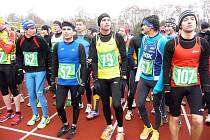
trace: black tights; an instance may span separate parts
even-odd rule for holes
[[[56,107],[58,114],[58,115],[63,123],[67,123],[66,112],[64,108],[65,104],[65,102],[69,89],[71,92],[71,98],[73,109],[73,124],[77,124],[78,119],[80,110],[79,107],[79,96],[78,98],[77,93],[79,86],[66,86],[58,85],[57,88],[56,103]]]

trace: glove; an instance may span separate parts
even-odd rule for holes
[[[81,95],[84,95],[85,89],[85,85],[83,84],[82,83],[78,89],[77,93],[77,97]]]
[[[171,88],[169,84],[164,84],[163,91],[163,93],[167,93],[166,94],[171,92]]]
[[[94,87],[95,91],[100,93],[100,84],[98,79],[95,79],[94,82]]]
[[[24,78],[24,74],[22,69],[18,69],[17,74],[17,83],[20,84],[22,83]]]
[[[123,90],[125,88],[127,81],[127,76],[126,75],[122,75],[121,78],[120,82],[120,86]]]

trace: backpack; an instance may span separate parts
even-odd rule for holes
[[[37,40],[37,37],[35,36],[34,35],[33,40],[34,42],[39,49],[40,47],[40,46]],[[21,48],[25,40],[25,37],[23,36],[20,41],[20,46]]]

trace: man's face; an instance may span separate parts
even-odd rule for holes
[[[42,34],[44,35],[48,35],[48,31],[46,30],[42,30]]]
[[[141,28],[142,28],[142,33],[147,35],[147,34],[150,32],[151,28],[144,24],[143,24]]]
[[[169,35],[173,33],[173,27],[171,26],[166,25],[165,30],[167,35]]]
[[[100,26],[101,30],[107,31],[111,29],[111,19],[109,17],[106,17],[102,18],[102,19],[100,23]]]
[[[191,32],[195,30],[196,26],[196,20],[194,16],[187,16],[182,20],[181,27],[184,32]]]
[[[33,26],[31,27],[27,30],[25,31],[26,35],[30,37],[35,36],[36,32],[36,28]]]
[[[81,21],[77,22],[76,23],[76,28],[75,28],[78,33],[81,33],[86,30],[86,28],[85,24]]]
[[[124,37],[125,36],[126,36],[125,28],[120,28],[118,32],[120,34]]]
[[[61,27],[57,24],[53,24],[53,28],[55,32],[55,33],[59,33],[61,31]]]
[[[64,26],[63,28],[62,26],[62,31],[64,39],[64,40],[67,39],[67,40],[72,38],[74,34],[74,32],[72,28],[68,26]]]

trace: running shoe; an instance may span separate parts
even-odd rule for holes
[[[15,115],[11,112],[5,112],[7,113],[3,114],[4,115],[0,117],[0,122],[4,122],[8,120],[9,119],[13,118],[14,116]]]
[[[73,137],[76,133],[76,127],[75,126],[71,126],[70,130],[67,132],[67,134],[66,138],[68,139],[72,139]]]
[[[67,125],[63,125],[57,133],[57,137],[60,137],[66,134],[69,130],[70,129],[69,124]]]
[[[37,128],[41,129],[45,127],[46,127],[47,123],[48,125],[50,121],[49,115],[47,118],[43,117],[42,117],[41,121],[37,126]]]
[[[27,123],[28,126],[33,126],[36,122],[40,120],[40,118],[39,114],[37,115],[33,115],[32,117]]]
[[[140,135],[140,139],[143,140],[147,139],[149,135],[153,130],[152,125],[149,129],[148,127],[144,125],[144,128],[141,134]]]
[[[15,114],[11,122],[11,126],[12,124],[13,126],[19,124],[21,122],[22,118],[21,114]]]

